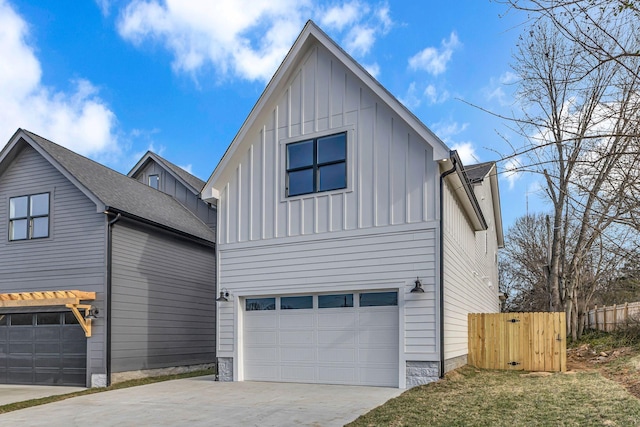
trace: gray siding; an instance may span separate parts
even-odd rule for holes
[[[112,290],[111,335],[112,373],[207,363],[213,363],[215,359],[215,322],[216,310],[214,250],[162,232],[121,220],[114,225],[112,239]]]
[[[149,175],[158,175],[160,179],[159,190],[170,195],[179,201],[206,224],[213,229],[216,227],[216,210],[207,203],[200,199],[199,194],[195,194],[186,187],[183,183],[178,180],[161,165],[153,161],[149,161],[147,165],[136,173],[136,179],[143,184],[148,185],[148,179]]]
[[[94,304],[100,309],[104,309],[105,277],[105,216],[96,212],[96,206],[77,188],[31,147],[25,147],[0,178],[0,293],[51,290],[80,290],[97,292],[97,299]],[[8,206],[10,197],[50,192],[50,238],[8,242]],[[88,374],[104,374],[106,370],[104,346],[105,336],[104,319],[94,321],[92,337],[88,339]]]

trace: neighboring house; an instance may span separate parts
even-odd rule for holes
[[[0,383],[100,386],[135,376],[155,374],[172,367],[194,368],[215,363],[215,232],[197,216],[212,219],[216,210],[200,200],[201,206],[178,201],[178,183],[168,195],[25,130],[18,130],[0,153],[0,228],[4,230],[0,239]],[[197,182],[195,177],[168,166],[162,173],[166,180],[175,175],[188,184]],[[156,155],[148,154],[147,158],[164,165],[171,165]]]
[[[217,350],[220,380],[256,380],[408,387],[435,380],[447,370],[466,362],[467,312],[498,312],[497,251],[503,242],[495,164],[485,164],[465,169],[458,156],[313,23],[309,21],[202,190],[202,198],[218,205],[217,278],[219,288]]]

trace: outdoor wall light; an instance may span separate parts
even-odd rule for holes
[[[228,302],[230,294],[226,288],[223,288],[220,292],[220,294],[218,298],[216,298],[216,301],[219,302]]]
[[[419,278],[417,277],[414,283],[416,283],[415,284],[414,288],[409,292],[413,293],[423,293],[425,292],[422,286],[422,284]]]
[[[92,307],[88,310],[87,311],[85,317],[86,320],[93,320],[97,318],[99,314],[99,309],[95,307]]]

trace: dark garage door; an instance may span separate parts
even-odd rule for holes
[[[76,385],[86,386],[86,339],[82,329],[71,312],[60,313],[56,312],[46,313],[24,313],[0,314],[0,384]]]

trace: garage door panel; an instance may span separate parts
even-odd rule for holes
[[[319,365],[318,372],[318,382],[338,384],[356,384],[356,368],[354,367],[327,366]]]
[[[314,345],[314,332],[311,330],[295,331],[285,330],[281,330],[279,335],[281,336],[279,341],[280,345],[288,345],[292,344],[305,345]]]
[[[280,328],[293,329],[308,329],[314,327],[315,323],[315,317],[311,310],[304,310],[292,312],[286,311],[284,310],[280,312]]]
[[[361,327],[380,327],[387,328],[393,325],[398,326],[398,316],[396,308],[390,309],[386,307],[376,309],[370,308],[365,312],[359,312],[359,323]]]
[[[320,347],[318,350],[318,362],[337,362],[356,363],[356,356],[357,352],[355,348],[324,348]]]
[[[315,359],[315,349],[307,346],[305,347],[282,346],[280,349],[280,360],[283,362],[313,362]]]
[[[274,362],[278,360],[278,352],[277,348],[273,347],[266,347],[253,346],[245,348],[244,356],[246,361],[251,362],[259,362],[272,361]]]
[[[60,340],[61,336],[60,331],[61,328],[58,326],[51,327],[47,326],[37,326],[35,329],[35,340]]]
[[[312,365],[306,366],[302,366],[290,365],[285,368],[281,368],[281,380],[289,382],[315,382],[316,378],[315,377],[316,368]]]
[[[273,311],[267,311],[263,312],[248,312],[245,317],[245,327],[253,329],[272,329],[277,327],[277,319],[272,315]]]
[[[368,349],[364,349],[360,348],[358,352],[358,358],[360,362],[367,363],[388,363],[393,361],[397,362],[398,358],[398,352],[397,348],[390,348]]]
[[[318,318],[318,328],[355,328],[357,319],[356,313],[350,309],[319,309]]]
[[[19,384],[65,385],[86,385],[86,338],[80,324],[64,325],[60,323],[62,318],[61,313],[39,313],[35,314],[7,314],[8,325],[2,326],[3,332],[0,343],[1,355],[7,357],[0,357],[0,383]],[[48,323],[34,325],[33,319]]]
[[[376,346],[381,346],[379,345],[388,346],[390,342],[396,344],[392,341],[395,339],[397,340],[397,329],[378,329],[374,331],[370,330],[361,330],[358,336],[360,344]]]
[[[358,307],[355,297],[356,307],[318,308],[319,298],[314,296],[314,309],[282,309],[282,301],[274,297],[276,310],[244,311],[243,359],[244,367],[244,379],[248,380],[385,386],[398,387],[399,330],[398,325],[399,319],[398,306],[376,306]]]
[[[348,331],[338,330],[318,330],[317,334],[318,338],[318,344],[325,346],[334,346],[338,347],[351,346],[355,345],[357,338],[352,330]]]

